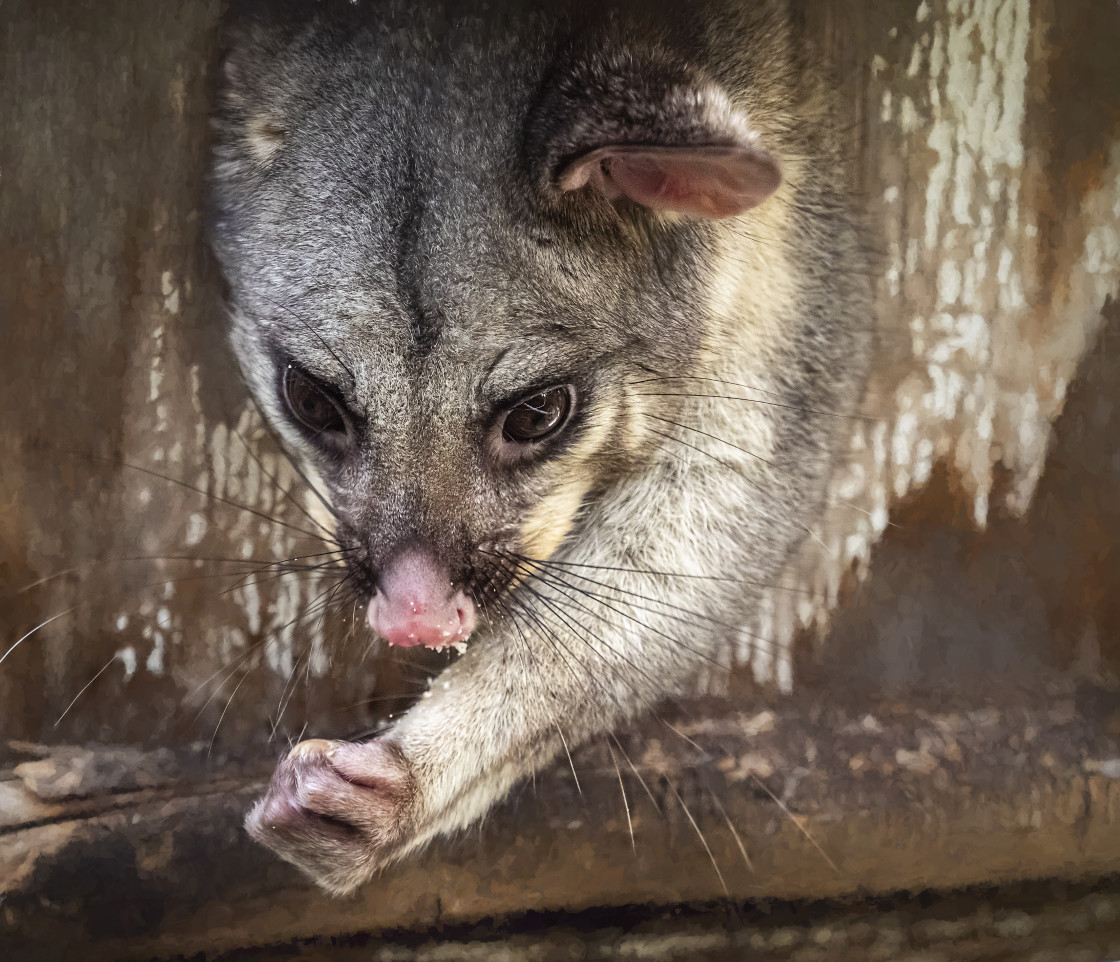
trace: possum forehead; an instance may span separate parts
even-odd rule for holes
[[[321,23],[293,37],[261,36],[243,38],[236,90],[237,108],[217,165],[215,184],[221,210],[217,246],[238,299],[255,315],[292,312],[356,341],[377,337],[396,350],[430,350],[442,333],[511,339],[554,325],[578,328],[599,343],[615,334],[650,334],[650,340],[684,352],[696,333],[680,328],[695,313],[679,306],[697,284],[697,225],[667,225],[658,237],[641,236],[621,225],[591,231],[536,215],[526,196],[526,184],[538,177],[523,154],[524,125],[547,69],[545,35],[512,19],[499,31],[458,20],[453,31],[438,16],[430,31],[410,23],[406,50],[391,31],[360,29],[347,44],[334,43]],[[388,8],[378,17],[406,16],[403,7]],[[299,340],[299,321],[292,317],[288,335]]]
[[[518,377],[527,388],[553,368],[558,376],[594,367],[601,357],[626,349],[633,364],[674,371],[694,353],[700,340],[694,264],[688,257],[655,265],[648,249],[619,250],[600,243],[543,244],[522,228],[492,215],[486,228],[474,225],[483,212],[456,199],[422,196],[406,237],[387,229],[384,222],[363,232],[336,230],[322,213],[263,230],[253,272],[240,260],[243,283],[235,295],[257,322],[249,332],[289,353],[321,362],[320,370],[338,369],[338,359],[367,371],[372,389],[412,372],[443,367],[453,383],[468,375],[479,377],[501,358],[506,361],[494,386],[514,392]],[[328,235],[332,243],[323,250],[314,241]]]

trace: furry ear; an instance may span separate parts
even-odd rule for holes
[[[744,112],[736,107],[724,91],[685,65],[668,61],[657,52],[629,51],[582,61],[553,78],[529,120],[526,141],[530,162],[536,164],[546,190],[569,193],[588,189],[613,203],[625,199],[649,209],[705,218],[718,218],[738,215],[765,201],[782,183],[778,163],[761,145]]]
[[[611,201],[624,197],[647,208],[703,217],[718,218],[738,215],[766,200],[779,186],[781,178],[777,165],[768,154],[751,146],[638,146],[619,144],[595,149],[573,161],[558,175],[558,186],[566,192],[590,186]]]
[[[226,162],[240,167],[245,164],[258,171],[269,167],[282,150],[288,131],[277,90],[281,85],[270,81],[269,73],[277,73],[274,53],[275,39],[264,27],[253,22],[247,22],[238,29],[227,30],[226,49],[221,63],[219,108],[213,122],[219,134],[217,150]]]

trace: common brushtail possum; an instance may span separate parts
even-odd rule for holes
[[[438,835],[470,825],[522,779],[569,749],[683,692],[774,580],[820,510],[848,414],[861,396],[871,336],[870,288],[862,229],[848,197],[833,96],[788,7],[781,2],[481,4],[357,0],[250,9],[229,23],[213,170],[212,242],[228,282],[233,346],[254,397],[322,492],[372,633],[392,645],[469,645],[423,699],[378,737],[364,742],[302,742],[280,763],[267,793],[246,819],[250,833],[335,893],[345,893]]]

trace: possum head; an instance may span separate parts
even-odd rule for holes
[[[701,70],[650,40],[582,45],[577,29],[526,14],[524,30],[508,29],[504,49],[475,19],[401,7],[378,11],[386,23],[374,30],[355,11],[322,12],[269,26],[251,21],[235,34],[225,65],[213,185],[213,243],[230,286],[234,347],[251,389],[267,416],[323,482],[373,630],[394,644],[438,647],[463,640],[496,611],[524,565],[548,557],[578,529],[581,506],[644,465],[662,438],[643,413],[671,414],[672,400],[634,389],[644,378],[687,375],[711,336],[706,323],[707,258],[714,220],[747,212],[779,187],[778,165],[759,143],[750,118]]]

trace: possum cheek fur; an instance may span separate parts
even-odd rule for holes
[[[628,470],[636,470],[640,464],[641,442],[640,425],[635,419],[622,417],[625,407],[620,389],[615,397],[598,401],[586,416],[583,436],[548,464],[543,494],[523,515],[519,525],[515,552],[530,559],[543,561],[551,557],[571,531],[581,506],[595,491],[604,489],[614,477]],[[609,448],[617,444],[620,450],[612,455]]]

